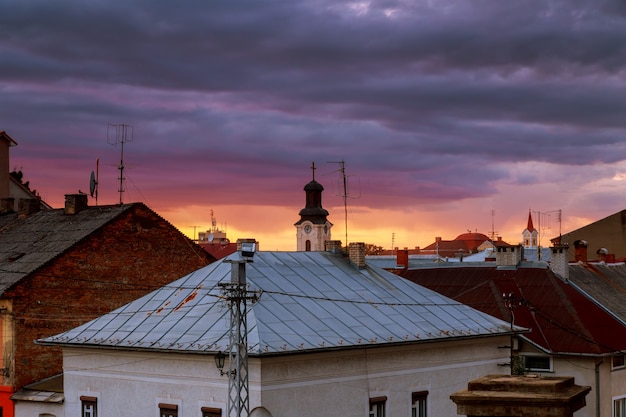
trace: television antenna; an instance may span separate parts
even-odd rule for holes
[[[96,170],[91,172],[90,179],[90,186],[89,190],[90,192],[90,196],[95,199],[95,204],[97,207],[98,203],[98,189],[99,167],[99,160],[97,157],[96,162]]]
[[[342,186],[343,192],[340,196],[343,200],[344,204],[344,210],[345,232],[345,247],[348,247],[348,209],[347,200],[349,196],[348,191],[348,184],[347,177],[345,171],[345,160],[339,161],[332,161],[328,163],[335,163],[340,165],[340,167],[336,172],[340,172],[340,181],[342,182]],[[359,198],[357,197],[350,197],[353,198]]]
[[[124,176],[124,143],[133,141],[133,127],[126,124],[109,124],[107,128],[107,142],[114,146],[121,144],[120,163],[118,166],[120,173],[118,180],[119,180],[119,188],[118,190],[120,197],[119,205],[123,205],[123,197],[125,177]]]
[[[492,241],[496,240],[498,233],[495,229],[494,222],[495,224],[495,211],[493,208],[491,211],[491,229],[489,233],[489,236]]]

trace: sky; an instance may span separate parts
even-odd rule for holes
[[[90,173],[98,168],[98,200],[90,198],[91,206],[142,201],[190,237],[211,227],[211,215],[231,239],[256,237],[262,250],[296,250],[295,224],[305,203],[303,187],[312,179],[311,163],[316,162],[315,179],[324,186],[323,205],[328,211],[334,239],[365,242],[386,247],[424,247],[440,237],[448,241],[467,231],[498,235],[510,243],[519,243],[530,211],[545,246],[550,239],[626,208],[626,4],[616,0],[466,0],[406,0],[360,1],[327,0],[127,0],[0,0],[0,125],[19,145],[11,149],[11,169],[23,170],[24,179],[53,207],[63,207],[65,194],[89,191]],[[119,193],[121,163],[124,167],[124,192]]]

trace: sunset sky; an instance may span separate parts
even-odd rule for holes
[[[89,190],[89,177],[99,158],[99,205],[119,203],[118,183],[121,146],[113,125],[133,126],[124,146],[125,183],[124,202],[142,201],[189,236],[209,228],[211,210],[230,238],[256,237],[262,250],[296,250],[294,224],[305,201],[303,187],[311,178],[311,162],[317,163],[316,178],[324,187],[323,204],[334,224],[333,238],[346,241],[340,163],[344,160],[348,186],[348,240],[377,244],[386,248],[426,246],[439,236],[447,240],[470,230],[488,234],[493,230],[509,243],[519,243],[530,209],[541,228],[544,246],[551,238],[626,208],[626,7],[622,1],[588,0],[461,1],[415,0],[355,1],[329,0],[194,0],[166,1],[3,0],[0,4],[0,127],[19,143],[11,151],[11,163],[51,206],[62,207],[65,194]]]

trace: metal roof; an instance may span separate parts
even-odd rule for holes
[[[585,296],[569,283],[574,281],[582,286],[582,267],[570,266],[570,281],[563,281],[542,263],[522,263],[517,268],[501,269],[489,264],[479,266],[457,263],[395,271],[398,275],[501,319],[510,321],[511,313],[502,294],[513,294],[515,324],[532,330],[522,336],[548,352],[562,354],[574,354],[603,355],[626,349],[626,326]],[[589,283],[586,287],[590,292],[602,285],[603,290],[596,290],[595,296],[605,302],[612,299],[624,306],[624,298],[618,287],[607,285],[600,276],[587,273]],[[615,271],[612,282],[617,282],[619,272]],[[600,297],[600,291],[605,295]],[[623,275],[626,268],[622,268]]]
[[[64,209],[42,210],[25,217],[19,216],[15,213],[0,215],[0,293],[4,292],[9,287],[63,253],[81,240],[133,206],[133,204],[122,205],[90,207],[72,215],[65,214]]]
[[[624,323],[626,323],[626,265],[622,263],[609,264],[598,262],[600,263],[577,263],[569,264],[569,276],[568,281],[595,303],[599,305],[611,314],[616,317]]]
[[[376,267],[357,268],[341,255],[328,252],[257,252],[253,263],[247,263],[247,280],[250,291],[257,291],[259,299],[248,307],[248,335],[249,355],[260,355],[333,348],[402,343],[504,334],[511,333],[509,324]],[[66,332],[38,341],[45,344],[193,352],[215,352],[228,349],[229,309],[219,284],[231,281],[231,260],[240,257],[239,252],[228,257],[209,265],[97,319]]]

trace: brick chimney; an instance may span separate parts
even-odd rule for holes
[[[587,263],[588,259],[587,254],[587,248],[588,244],[587,241],[583,240],[576,240],[575,242],[574,240],[575,254],[575,261],[578,262]]]
[[[349,259],[356,267],[360,269],[365,268],[366,265],[365,260],[365,255],[366,251],[364,242],[354,242],[349,244]]]
[[[325,241],[325,251],[337,254],[341,254],[342,252],[342,244],[341,240],[328,240],[330,241]]]
[[[14,203],[15,198],[0,198],[0,214],[4,214],[14,212],[15,208]]]
[[[523,255],[523,248],[520,244],[515,246],[511,245],[509,246],[500,246],[496,247],[496,267],[507,266],[517,266],[521,262]]]
[[[407,270],[409,265],[409,252],[406,248],[402,250],[396,250],[397,266],[397,267],[401,267],[402,269]]]
[[[76,214],[85,209],[88,208],[88,196],[85,194],[65,194],[65,206],[64,213],[68,215],[72,215]]]
[[[567,280],[569,277],[568,247],[568,245],[566,244],[555,245],[551,248],[551,255],[550,268],[555,274],[559,275],[562,279]]]
[[[23,218],[40,211],[41,209],[41,201],[36,198],[30,199],[18,199],[18,217]]]

